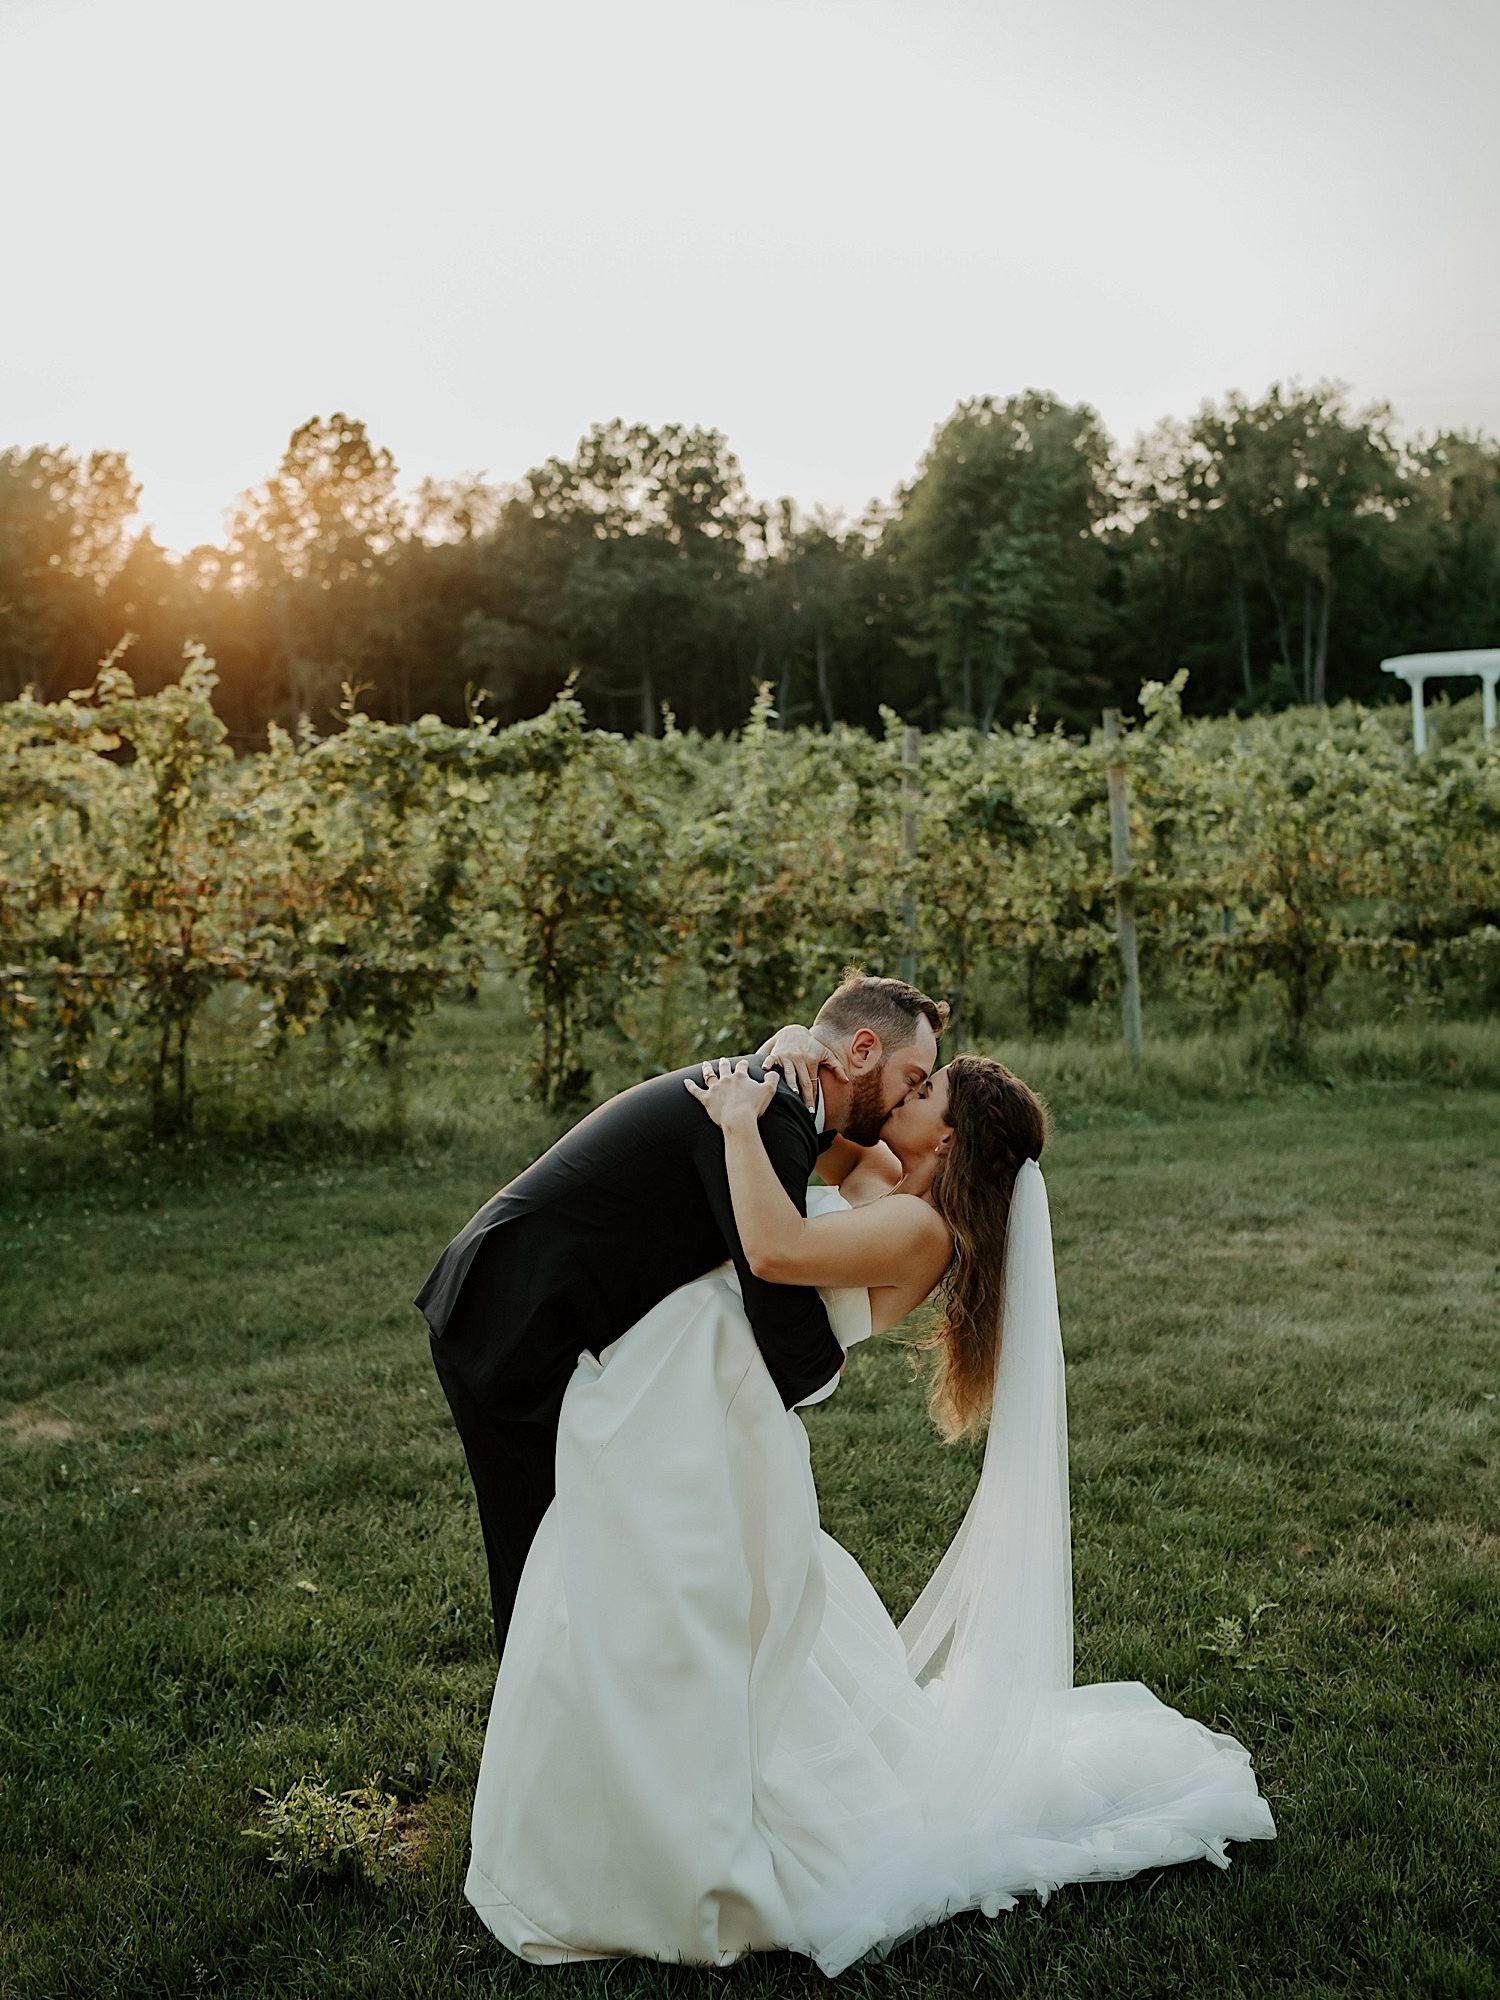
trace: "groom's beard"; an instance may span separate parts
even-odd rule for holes
[[[850,1110],[840,1128],[844,1136],[854,1144],[864,1147],[878,1144],[887,1113],[883,1101],[883,1072],[885,1063],[883,1058],[873,1071],[863,1072],[852,1081]]]

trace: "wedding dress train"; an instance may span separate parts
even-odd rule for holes
[[[1071,1560],[1064,1383],[1046,1190],[1034,1162],[1018,1178],[1007,1242],[1004,1338],[979,1486],[950,1548],[898,1629],[854,1558],[821,1529],[803,1419],[785,1409],[761,1360],[728,1265],[674,1292],[597,1358],[584,1353],[561,1408],[555,1497],[528,1556],[493,1701],[475,1797],[466,1894],[490,1929],[517,1955],[541,1963],[626,1955],[724,1965],[757,1948],[804,1952],[830,1976],[958,1910],[1011,1908],[1021,1894],[1203,1857],[1227,1868],[1226,1842],[1276,1835],[1243,1746],[1162,1704],[1141,1682],[1072,1686]],[[841,1344],[869,1335],[866,1292],[824,1293]],[[813,1189],[808,1210],[844,1204],[834,1191]]]

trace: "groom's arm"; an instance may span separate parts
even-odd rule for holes
[[[816,1289],[771,1283],[756,1277],[749,1268],[735,1222],[726,1166],[723,1132],[706,1117],[702,1117],[703,1132],[694,1139],[693,1160],[715,1219],[735,1265],[748,1319],[770,1373],[787,1409],[832,1385],[844,1363],[844,1351],[834,1336],[822,1301]],[[761,1121],[759,1132],[778,1179],[800,1213],[805,1215],[807,1185],[818,1145],[805,1115],[789,1098],[772,1101]]]

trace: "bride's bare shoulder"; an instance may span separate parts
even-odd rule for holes
[[[894,1217],[899,1213],[904,1227],[914,1229],[935,1251],[951,1252],[952,1242],[949,1226],[930,1201],[918,1195],[893,1192],[884,1198],[890,1206],[884,1212]]]

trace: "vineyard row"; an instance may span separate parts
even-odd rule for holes
[[[350,709],[334,734],[270,727],[266,750],[236,758],[213,706],[214,664],[191,649],[179,683],[144,697],[112,659],[88,689],[51,704],[24,698],[0,707],[0,1059],[14,1103],[50,1091],[90,1117],[128,1091],[145,1091],[158,1125],[190,1115],[197,1026],[212,995],[231,984],[254,992],[262,1047],[275,1052],[320,1024],[354,1058],[392,1059],[445,989],[474,989],[480,968],[497,953],[523,976],[533,1024],[536,1090],[551,1103],[582,1091],[581,1037],[598,1026],[630,1034],[646,1061],[674,1061],[673,1031],[711,1047],[751,1043],[848,962],[913,971],[963,1017],[977,977],[996,968],[1013,977],[1035,1016],[1059,990],[1109,1004],[1117,991],[1116,903],[1122,875],[1112,860],[1106,758],[1123,761],[1129,800],[1129,882],[1147,985],[1222,1015],[1266,982],[1289,1037],[1305,1033],[1336,970],[1350,961],[1434,993],[1454,980],[1492,1002],[1500,979],[1500,757],[1477,735],[1418,760],[1382,711],[1300,711],[1247,723],[1181,717],[1182,680],[1142,688],[1139,718],[1114,749],[1059,732],[950,730],[908,744],[894,715],[882,740],[853,729],[781,731],[767,689],[737,738],[624,738],[591,729],[570,690],[538,718],[513,725],[377,722]]]

